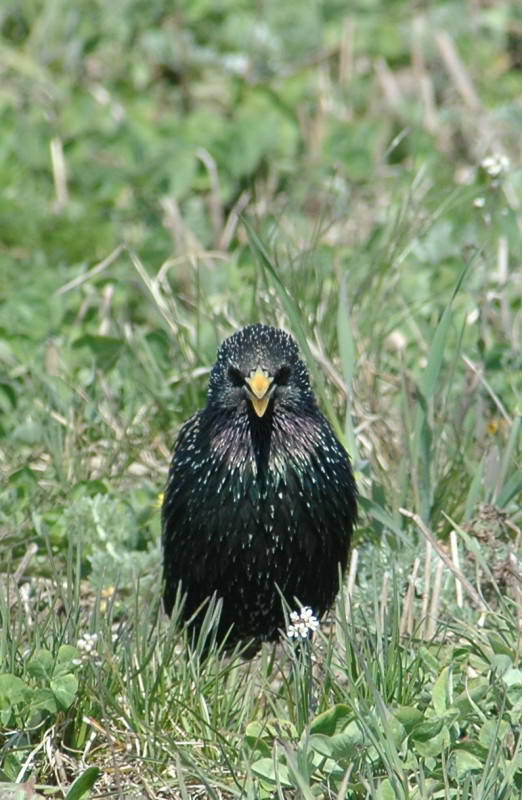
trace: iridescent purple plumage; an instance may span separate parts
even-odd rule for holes
[[[356,490],[348,456],[317,406],[306,368],[293,338],[281,330],[259,324],[246,327],[223,342],[210,376],[207,406],[187,421],[180,431],[171,464],[162,513],[164,560],[164,603],[170,614],[181,581],[181,591],[186,595],[183,616],[187,621],[208,597],[214,595],[223,599],[219,637],[232,630],[226,642],[275,640],[284,624],[280,591],[292,608],[298,601],[320,615],[330,607],[338,590],[339,567],[345,570],[351,533],[356,519]]]

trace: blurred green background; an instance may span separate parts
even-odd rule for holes
[[[382,0],[299,2],[223,0],[3,0],[0,9],[0,538],[2,575],[26,589],[29,604],[50,581],[71,571],[71,547],[85,596],[118,586],[120,610],[140,584],[153,592],[159,577],[159,498],[178,425],[204,403],[208,371],[221,338],[251,321],[284,325],[300,339],[321,403],[354,458],[361,494],[359,583],[363,593],[373,581],[378,592],[386,565],[402,563],[406,575],[425,542],[399,508],[414,512],[445,544],[453,524],[472,525],[486,503],[520,526],[520,419],[522,404],[522,287],[521,236],[522,170],[522,7],[519,2]],[[36,646],[34,629],[4,643],[11,670],[24,675],[24,648]],[[91,606],[78,603],[78,621]]]

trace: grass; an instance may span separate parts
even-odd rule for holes
[[[522,367],[520,238],[522,191],[519,93],[522,19],[516,2],[414,4],[407,0],[356,4],[238,3],[120,1],[117,5],[18,0],[0,8],[0,220],[0,797],[120,798],[330,798],[514,800],[522,795],[522,701],[520,540]],[[288,640],[248,661],[215,652],[203,664],[186,648],[185,633],[160,613],[159,503],[178,426],[204,402],[207,376],[220,340],[243,324],[259,320],[285,326],[299,339],[321,404],[353,457],[361,494],[361,516],[349,574],[335,608],[310,645],[297,651]],[[216,608],[208,611],[210,638]]]

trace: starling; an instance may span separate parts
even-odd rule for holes
[[[185,600],[182,619],[189,621],[209,596],[223,599],[217,639],[226,637],[226,647],[242,642],[274,641],[285,623],[281,595],[292,608],[297,603],[308,606],[320,617],[332,604],[339,587],[339,571],[346,568],[351,533],[357,516],[356,489],[349,459],[317,405],[306,367],[293,338],[281,329],[253,323],[228,338],[221,344],[210,376],[207,405],[190,418],[180,430],[171,463],[162,511],[164,562],[164,606],[170,615],[180,584]],[[202,612],[191,623],[197,633],[202,620]]]

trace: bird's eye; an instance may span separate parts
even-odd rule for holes
[[[291,373],[291,370],[289,366],[283,365],[277,372],[274,379],[276,384],[280,386],[285,386],[288,384]]]
[[[244,384],[244,378],[240,370],[232,366],[230,366],[228,370],[228,377],[233,386],[238,387],[242,387]]]

